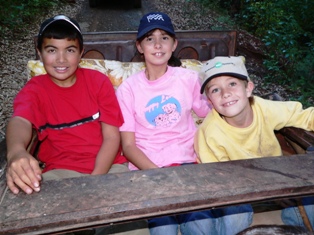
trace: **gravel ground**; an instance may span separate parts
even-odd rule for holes
[[[33,40],[33,36],[37,34],[40,23],[48,16],[43,16],[33,23],[32,27],[28,29],[29,34],[21,38],[8,39],[2,38],[0,40],[0,133],[0,141],[4,138],[6,125],[12,113],[12,106],[13,100],[18,91],[22,88],[26,81],[27,76],[26,65],[28,60],[35,58],[35,54]],[[177,30],[217,30],[236,29],[231,24],[222,23],[222,18],[212,11],[206,10],[194,2],[183,0],[163,0],[159,1],[145,0],[152,4],[152,9],[157,9],[166,13],[172,18],[174,25]],[[262,78],[266,72],[261,65],[262,51],[261,52],[262,45],[258,39],[242,30],[239,30],[238,41],[238,55],[244,55],[247,59],[247,68],[256,85],[255,94],[260,95],[275,91],[285,99],[288,99],[291,93],[282,87],[275,84],[265,84]],[[75,18],[80,11],[83,4],[84,0],[76,0],[76,3],[70,5],[60,4],[57,10],[51,10],[48,17],[58,14],[64,14]]]

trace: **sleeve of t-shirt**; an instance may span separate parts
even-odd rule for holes
[[[42,112],[39,112],[41,99],[40,100],[39,94],[46,91],[42,90],[39,86],[36,86],[36,82],[33,81],[35,80],[30,80],[19,92],[15,98],[13,104],[13,117],[19,116],[24,118],[31,122],[34,127],[37,128],[42,125],[45,124],[45,120],[43,116]]]
[[[135,113],[134,100],[133,93],[130,85],[128,82],[124,81],[124,83],[120,85],[118,89],[117,90],[117,95],[118,101],[120,105],[125,122],[123,124],[120,128],[120,131],[135,132],[135,124],[134,111]]]
[[[305,110],[300,102],[292,101],[282,101],[284,102],[276,101],[266,100],[256,97],[261,105],[259,106],[264,110],[262,111],[264,118],[268,118],[275,125],[273,129],[278,130],[284,127],[291,126],[301,128],[310,131],[314,131],[314,107],[310,107]]]
[[[198,76],[198,74],[193,74],[193,79],[190,80],[193,81],[193,85],[191,86],[193,90],[191,91],[193,96],[193,103],[192,107],[193,111],[197,114],[198,117],[204,118],[208,113],[211,109],[211,107],[207,99],[204,95],[200,93],[201,86],[200,79]]]
[[[120,127],[123,123],[124,122],[122,113],[113,87],[108,77],[100,73],[96,73],[98,74],[97,76],[103,77],[103,81],[101,84],[100,89],[98,95],[98,101],[100,112],[100,121],[115,126]]]

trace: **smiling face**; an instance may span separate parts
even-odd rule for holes
[[[83,53],[80,49],[78,39],[72,40],[66,39],[62,39],[44,38],[41,49],[38,53],[46,71],[50,76],[53,82],[62,87],[67,87],[71,86],[75,83],[76,79],[75,72],[81,59]]]
[[[230,76],[219,76],[209,81],[205,88],[205,92],[207,97],[210,101],[216,110],[230,125],[243,127],[250,125],[253,119],[253,114],[249,99],[253,91],[254,85],[251,81],[247,82]]]
[[[145,60],[146,65],[155,65],[159,66],[162,65],[166,66],[174,50],[176,49],[177,45],[177,40],[172,37],[167,33],[164,31],[159,29],[155,29],[155,30],[148,34],[144,39],[139,42],[138,40],[136,44],[136,45],[139,52],[144,54]]]

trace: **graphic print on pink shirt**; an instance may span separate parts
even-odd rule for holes
[[[147,121],[152,125],[158,127],[168,127],[175,124],[180,121],[181,117],[181,106],[177,99],[171,96],[165,95],[160,95],[150,100],[146,106],[145,116]]]

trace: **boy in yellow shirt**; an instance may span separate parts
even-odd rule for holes
[[[249,77],[244,63],[245,61],[244,57],[240,56],[238,57],[216,57],[206,62],[202,69],[204,80],[201,89],[201,93],[205,93],[214,108],[207,116],[199,128],[195,140],[195,148],[200,162],[204,163],[246,159],[268,156],[278,156],[282,155],[281,147],[273,131],[278,130],[284,127],[292,126],[312,131],[314,130],[314,106],[303,110],[301,102],[285,101],[285,102],[266,100],[256,96],[252,96],[254,85]],[[282,218],[285,223],[295,225],[304,226],[302,221],[295,222],[291,222],[291,218],[295,216],[288,209],[283,210]],[[314,209],[313,205],[308,205],[306,209],[311,219],[312,227],[314,224]]]

